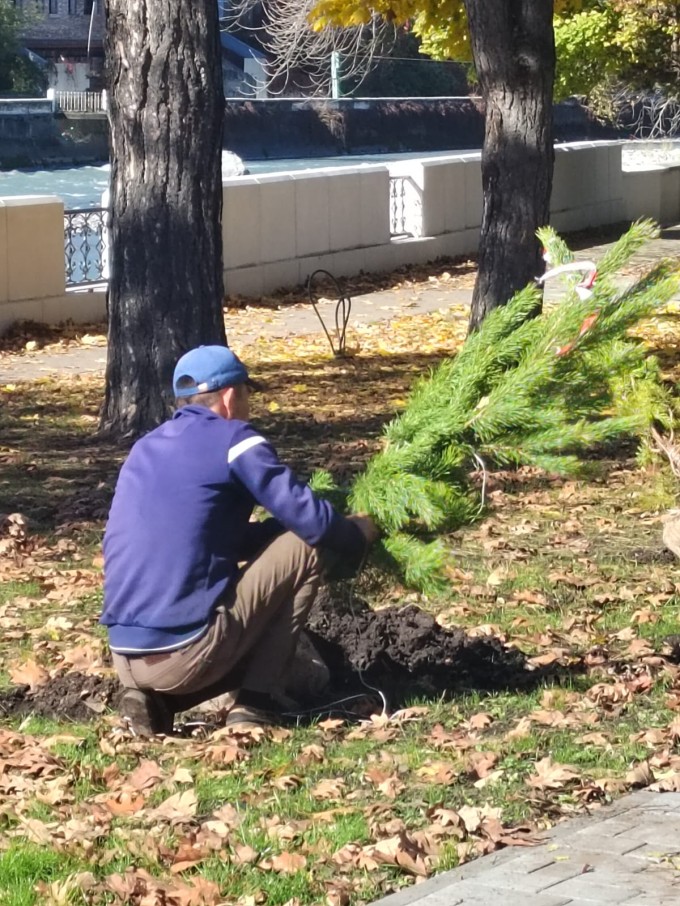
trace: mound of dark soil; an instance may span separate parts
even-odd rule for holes
[[[364,602],[354,599],[348,601],[326,590],[317,600],[310,616],[307,634],[331,670],[332,688],[326,701],[337,694],[366,693],[367,686],[380,689],[392,709],[410,698],[447,696],[466,689],[491,689],[524,687],[536,681],[536,673],[527,669],[524,656],[517,650],[504,646],[498,639],[487,637],[471,638],[460,628],[444,629],[430,615],[413,605],[373,611]],[[68,673],[53,678],[48,684],[32,690],[27,686],[19,686],[0,694],[0,716],[33,715],[78,721],[94,718],[114,706],[122,689],[115,678]]]
[[[121,688],[117,679],[109,677],[90,676],[72,672],[55,677],[45,685],[31,690],[29,686],[18,686],[0,694],[0,717],[11,716],[32,715],[76,721],[84,721],[97,717],[106,711],[120,694]]]
[[[470,637],[460,628],[446,629],[439,625],[432,616],[413,605],[373,611],[365,603],[354,599],[346,603],[326,593],[319,596],[310,615],[307,632],[331,670],[334,686],[359,691],[367,684],[378,687],[393,706],[413,696],[441,696],[468,689],[495,689],[523,687],[535,682],[536,674],[527,668],[525,656],[516,649],[509,648],[493,637]]]

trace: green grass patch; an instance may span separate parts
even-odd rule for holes
[[[13,843],[5,851],[0,853],[0,902],[5,906],[33,906],[44,902],[44,897],[35,887],[39,884],[49,884],[55,881],[66,879],[73,872],[76,862],[68,856],[47,847],[42,847],[22,841]]]

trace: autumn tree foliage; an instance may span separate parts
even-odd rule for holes
[[[580,11],[555,23],[557,55],[556,96],[581,95],[601,115],[612,117],[620,116],[624,107],[628,109],[625,120],[640,135],[662,135],[680,132],[680,2],[676,0],[589,0]]]

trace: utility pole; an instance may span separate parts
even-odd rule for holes
[[[340,88],[340,54],[337,50],[331,52],[331,98],[336,99],[341,97]]]

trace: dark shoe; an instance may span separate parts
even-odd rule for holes
[[[260,727],[282,726],[291,723],[290,706],[295,705],[292,699],[283,696],[279,699],[266,693],[258,692],[242,688],[238,693],[235,703],[226,717],[224,726],[237,730],[245,730]]]
[[[259,709],[253,706],[236,704],[230,710],[225,720],[224,726],[235,731],[244,731],[253,729],[277,726],[281,724],[282,720],[279,716],[272,712]]]
[[[136,689],[126,689],[120,701],[119,710],[121,715],[135,735],[145,737],[158,734],[172,735],[173,730],[174,715],[163,695],[155,692]]]

